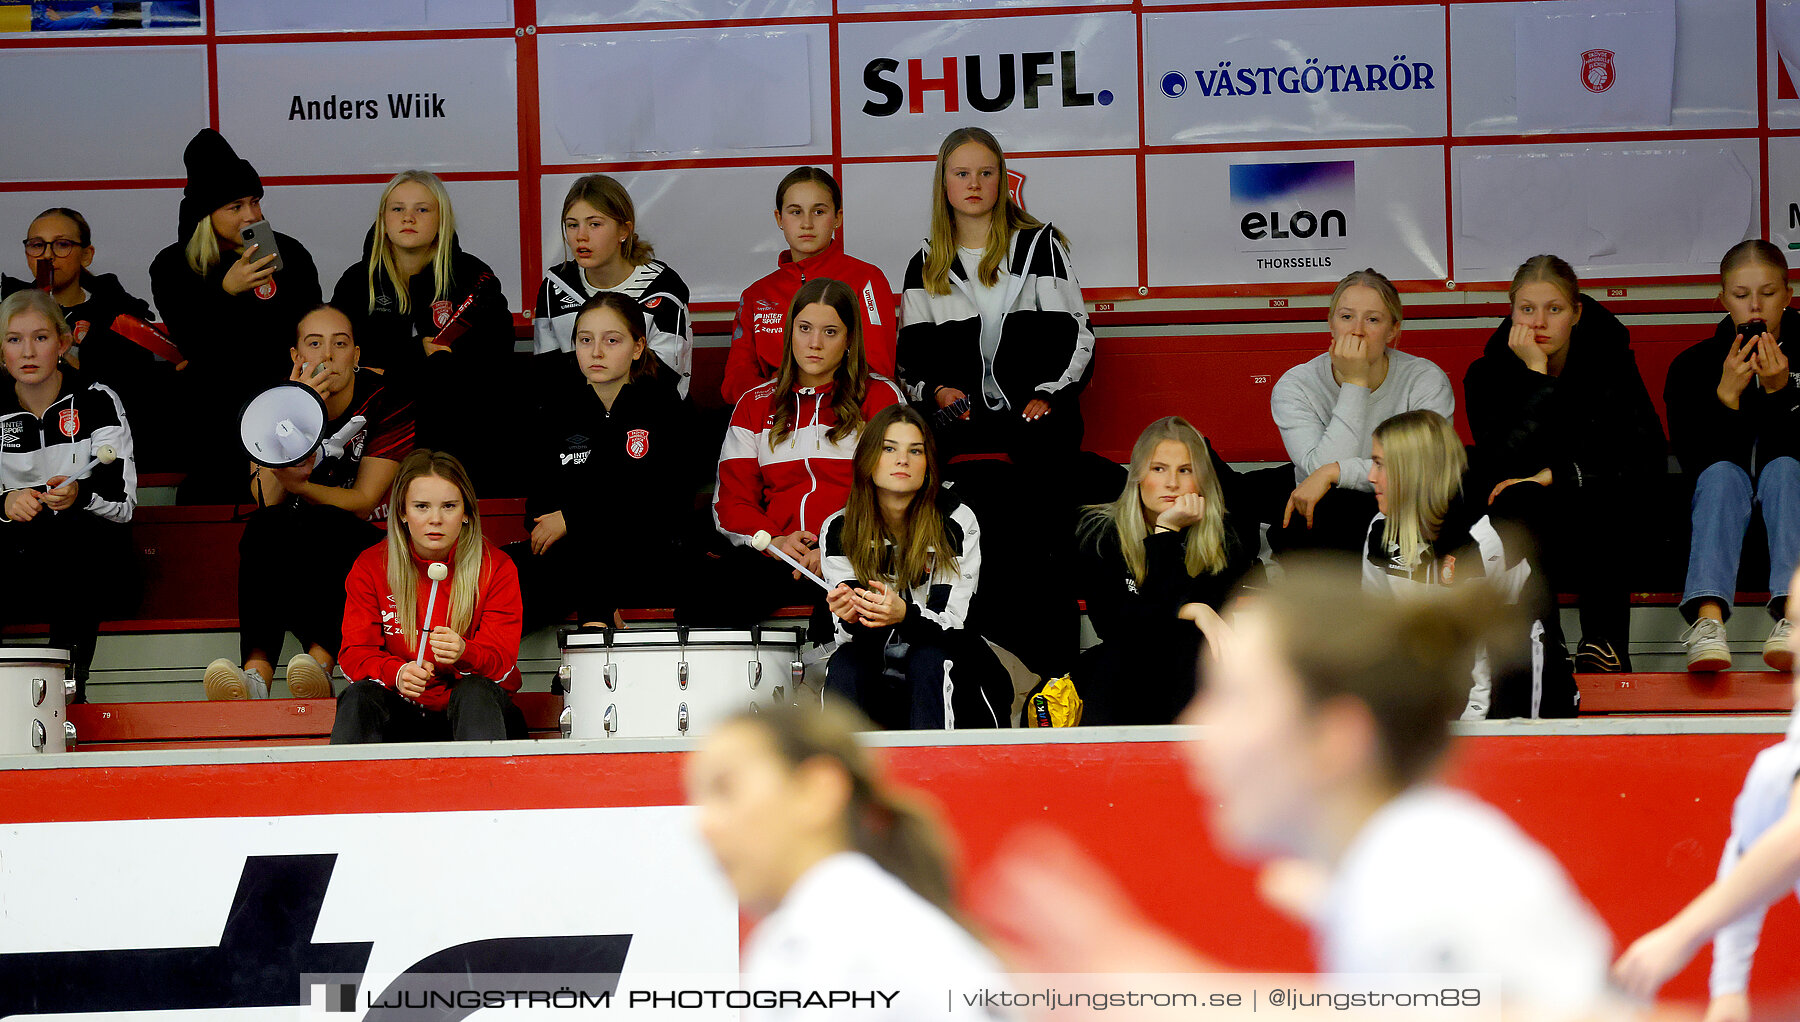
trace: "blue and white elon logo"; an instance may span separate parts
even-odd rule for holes
[[[1244,241],[1264,243],[1244,248],[1258,250],[1286,248],[1340,248],[1346,245],[1329,246],[1316,243],[1326,239],[1346,239],[1349,219],[1354,207],[1355,188],[1354,161],[1325,161],[1319,162],[1233,164],[1229,166],[1229,187],[1233,213],[1239,217],[1239,230]],[[1286,246],[1265,244],[1271,242],[1291,242]]]

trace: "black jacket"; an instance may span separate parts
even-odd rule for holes
[[[210,403],[212,412],[234,419],[244,402],[274,381],[286,379],[291,369],[290,352],[299,320],[322,300],[317,270],[309,253],[297,240],[277,232],[277,244],[284,265],[263,288],[228,296],[221,286],[225,274],[241,255],[229,250],[205,277],[196,275],[186,262],[185,238],[159,252],[150,268],[153,299],[168,326],[170,337],[188,361],[192,397]]]
[[[1127,566],[1116,529],[1109,528],[1079,543],[1077,558],[1077,585],[1095,632],[1104,643],[1163,644],[1172,632],[1192,633],[1196,626],[1175,617],[1181,605],[1200,602],[1217,610],[1222,608],[1237,581],[1253,562],[1257,547],[1248,544],[1239,524],[1249,516],[1227,513],[1225,520],[1226,567],[1218,573],[1189,576],[1186,569],[1186,532],[1153,534],[1145,539],[1146,575],[1141,584],[1133,578]]]
[[[1573,334],[1564,371],[1555,377],[1531,371],[1508,347],[1511,316],[1499,323],[1482,356],[1471,365],[1464,380],[1464,401],[1483,473],[1498,478],[1522,478],[1550,467],[1553,487],[1618,487],[1628,481],[1662,473],[1666,447],[1662,428],[1636,365],[1626,327],[1600,303],[1582,294],[1582,314]]]
[[[451,277],[445,299],[435,299],[435,278],[429,265],[410,279],[408,312],[401,314],[393,285],[385,272],[376,272],[373,312],[370,307],[368,264],[376,234],[373,225],[365,237],[362,258],[340,274],[330,302],[350,316],[364,366],[385,370],[390,382],[407,389],[423,381],[427,364],[445,360],[493,366],[514,349],[514,326],[501,283],[486,263],[462,250],[458,239],[452,235]],[[425,357],[420,338],[437,335],[453,313],[472,296],[473,300],[462,316],[467,328],[447,351]]]
[[[625,556],[632,561],[661,560],[693,513],[697,463],[690,409],[667,383],[654,378],[624,385],[609,412],[590,386],[578,379],[545,396],[538,409],[535,440],[530,455],[532,489],[527,498],[528,519],[562,510],[570,539],[579,543],[602,542],[628,545]]]
[[[1776,457],[1800,457],[1800,370],[1800,314],[1790,308],[1782,312],[1780,348],[1790,361],[1789,384],[1772,394],[1764,392],[1754,377],[1741,396],[1737,411],[1720,404],[1716,392],[1736,330],[1729,316],[1722,319],[1712,337],[1685,349],[1671,364],[1664,391],[1671,440],[1684,473],[1696,476],[1717,461],[1731,461],[1753,474]]]

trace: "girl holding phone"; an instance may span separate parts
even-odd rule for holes
[[[970,626],[970,612],[981,576],[981,530],[973,512],[941,484],[935,446],[924,417],[910,406],[896,403],[875,414],[864,427],[855,451],[852,482],[845,507],[822,525],[822,577],[835,587],[826,596],[839,644],[828,669],[827,687],[855,703],[880,726],[891,729],[944,729],[1009,726],[1013,693],[1009,676],[985,640]]]
[[[191,415],[182,437],[188,449],[189,475],[182,488],[183,502],[230,503],[240,499],[249,470],[238,441],[237,413],[253,395],[288,372],[288,352],[298,320],[322,301],[319,280],[312,258],[295,238],[268,231],[279,252],[243,240],[246,227],[268,228],[261,205],[263,186],[254,168],[236,154],[219,132],[202,128],[183,152],[188,177],[179,212],[179,240],[161,251],[149,268],[154,302],[166,320],[172,340],[188,359],[182,387]]]

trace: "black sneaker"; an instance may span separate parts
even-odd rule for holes
[[[1629,653],[1617,650],[1609,640],[1583,640],[1578,644],[1574,665],[1574,673],[1623,673],[1632,671]]]

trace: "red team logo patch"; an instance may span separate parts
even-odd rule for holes
[[[1026,180],[1026,175],[1021,172],[1009,168],[1006,173],[1009,196],[1012,202],[1021,209],[1025,209],[1025,204],[1023,198],[1023,190]]]
[[[60,432],[66,437],[72,439],[79,433],[80,423],[78,411],[72,407],[60,411],[58,415],[58,423]]]
[[[266,300],[271,299],[275,294],[277,290],[277,286],[274,279],[270,279],[254,289],[254,293],[259,299]]]
[[[629,430],[626,436],[626,448],[628,455],[634,459],[641,459],[646,456],[648,450],[649,434],[647,430],[641,429]]]
[[[1614,51],[1606,49],[1592,49],[1583,52],[1582,81],[1585,88],[1594,93],[1604,93],[1612,86],[1615,80]]]
[[[431,308],[432,321],[436,329],[441,330],[448,324],[452,315],[452,308],[450,303],[446,300],[433,301]]]

